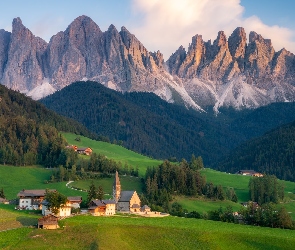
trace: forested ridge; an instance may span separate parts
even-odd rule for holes
[[[223,161],[216,165],[217,169],[222,171],[235,172],[241,169],[253,169],[262,173],[272,174],[281,179],[295,181],[295,176],[294,172],[295,168],[295,122],[282,126],[265,134],[265,135],[247,142],[241,145],[228,156]]]
[[[211,166],[222,159],[234,148],[247,140],[261,135],[269,130],[281,125],[295,120],[295,103],[277,103],[254,110],[247,110],[237,111],[232,109],[222,108],[218,115],[214,114],[209,106],[207,112],[199,112],[176,105],[168,103],[152,93],[133,92],[123,94],[105,87],[97,82],[76,82],[53,94],[41,100],[46,106],[60,114],[76,119],[92,131],[98,134],[103,138],[108,137],[111,142],[121,141],[125,147],[140,153],[160,159],[165,159],[175,156],[179,161],[183,158],[189,160],[192,154],[201,155],[206,166]]]
[[[33,100],[18,92],[10,90],[0,84],[0,164],[25,165],[41,164],[47,166],[55,166],[60,155],[65,146],[65,142],[58,132],[63,131],[76,133],[90,137],[94,137],[84,126],[73,120],[63,117],[48,109],[41,104]]]
[[[174,156],[180,159],[185,158],[190,159],[192,154],[199,155],[205,158],[206,163],[213,159],[216,159],[222,150],[226,150],[226,140],[227,134],[217,139],[217,134],[220,134],[219,128],[212,124],[208,127],[208,123],[199,118],[191,111],[179,106],[169,104],[153,94],[141,93],[137,93],[123,94],[106,88],[99,83],[91,82],[76,82],[58,92],[40,101],[48,107],[61,114],[75,119],[83,124],[92,131],[99,135],[109,137],[111,142],[118,141],[123,141],[123,145],[128,148],[137,152],[160,159],[164,159]]]

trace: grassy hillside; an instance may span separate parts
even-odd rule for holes
[[[162,161],[153,159],[134,152],[123,147],[105,142],[92,140],[86,137],[80,136],[81,141],[76,141],[77,135],[69,133],[61,133],[70,145],[76,145],[80,147],[88,147],[92,148],[93,152],[105,155],[105,156],[116,161],[120,161],[123,165],[126,163],[134,167],[138,167],[140,176],[144,176],[147,166],[156,166],[162,163]]]
[[[19,191],[23,189],[56,189],[65,195],[70,196],[81,195],[86,197],[86,194],[79,191],[73,190],[66,187],[66,182],[62,182],[45,184],[45,181],[50,179],[51,171],[52,170],[43,168],[35,167],[20,167],[6,166],[0,165],[0,187],[4,189],[4,192],[8,199],[12,199],[16,198]]]
[[[104,250],[121,249],[156,249],[234,249],[254,249],[293,249],[295,242],[295,231],[248,226],[201,220],[177,218],[176,217],[154,218],[120,217],[105,217],[78,216],[60,221],[61,229],[55,230],[44,230],[29,228],[21,228],[4,232],[0,232],[0,249],[98,249]]]

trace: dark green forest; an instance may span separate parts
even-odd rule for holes
[[[163,159],[171,157],[184,158],[190,158],[192,154],[200,155],[208,162],[216,158],[224,151],[228,151],[228,144],[226,138],[229,138],[229,134],[218,136],[222,131],[212,123],[211,125],[194,115],[195,112],[179,106],[169,104],[162,100],[154,94],[138,93],[123,94],[106,88],[100,84],[93,82],[77,82],[46,98],[40,101],[45,105],[58,113],[69,117],[75,119],[83,124],[92,131],[101,136],[107,136],[111,142],[116,141],[123,141],[123,146],[140,153],[159,159]],[[135,102],[141,102],[140,105]]]
[[[255,110],[236,111],[232,109],[223,108],[217,116],[212,111],[212,107],[202,113],[177,105],[167,103],[154,94],[133,92],[123,94],[106,88],[99,83],[91,82],[76,82],[40,101],[46,106],[60,114],[75,119],[83,124],[93,132],[97,133],[102,138],[106,137],[111,141],[123,141],[124,146],[137,152],[160,159],[175,157],[179,160],[183,158],[189,160],[192,154],[202,156],[206,165],[210,166],[220,160],[234,148],[246,140],[262,134],[282,124],[295,120],[295,107],[294,103],[274,104]]]
[[[240,146],[235,150],[220,163],[216,165],[216,168],[221,171],[236,172],[241,169],[253,169],[260,172],[274,175],[280,179],[295,181],[295,165],[295,122],[286,125],[282,126],[258,138],[249,141]]]
[[[10,90],[0,84],[0,164],[25,165],[41,164],[46,166],[51,167],[56,165],[65,147],[65,142],[58,131],[66,131],[95,138],[84,126],[75,121],[68,118],[62,117],[54,112],[49,110],[41,104],[15,91]]]

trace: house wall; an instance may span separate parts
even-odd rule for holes
[[[105,216],[106,215],[114,215],[115,213],[116,208],[116,204],[106,204]]]
[[[57,225],[43,225],[43,229],[56,229],[60,227]]]
[[[70,206],[67,206],[60,208],[58,214],[57,212],[56,216],[63,217],[67,217],[71,215],[71,208]],[[51,210],[49,210],[47,206],[43,205],[42,208],[42,215],[47,216],[45,215],[52,214]]]
[[[138,204],[140,207],[140,202],[141,202],[139,197],[138,196],[136,192],[135,191],[130,201],[130,211],[133,212],[139,212],[140,210],[140,208],[136,208],[136,209],[131,208],[134,204]]]
[[[105,215],[106,211],[105,207],[98,207],[93,210],[90,210],[90,213],[94,216],[101,216]]]
[[[67,217],[71,215],[71,207],[69,206],[64,206],[65,207],[61,207],[59,210],[58,216],[63,217]]]
[[[71,202],[71,207],[74,208],[80,208],[80,203],[76,202],[78,203],[73,202],[72,204]]]
[[[32,204],[32,199],[30,198],[20,198],[19,201],[19,206],[22,207],[30,207]]]

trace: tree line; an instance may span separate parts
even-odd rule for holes
[[[29,165],[40,164],[48,167],[57,166],[61,153],[65,145],[65,142],[60,135],[58,131],[72,132],[80,135],[84,135],[94,139],[96,136],[89,132],[84,126],[73,120],[58,115],[54,112],[49,110],[44,106],[20,93],[9,89],[0,84],[0,164],[7,164],[24,166]]]
[[[133,176],[138,177],[139,173],[138,167],[134,167],[126,163],[122,164],[120,161],[118,162],[108,158],[104,155],[95,153],[92,153],[89,159],[79,157],[77,152],[70,148],[66,148],[62,150],[60,160],[62,160],[58,162],[57,168],[53,169],[50,181],[52,182],[59,181],[63,181],[85,179],[91,179],[107,177],[111,177],[111,175],[117,171],[121,174],[124,174]]]
[[[234,189],[229,189],[225,192],[224,188],[220,185],[215,185],[212,183],[207,183],[205,177],[199,171],[204,167],[203,162],[201,157],[196,158],[192,156],[190,163],[183,159],[179,164],[172,163],[166,160],[163,163],[156,167],[149,167],[147,168],[144,180],[145,186],[145,190],[144,194],[141,198],[153,208],[162,210],[168,212],[171,208],[170,204],[173,195],[184,195],[194,197],[202,196],[214,200],[223,200],[228,199],[237,202],[237,198]]]

